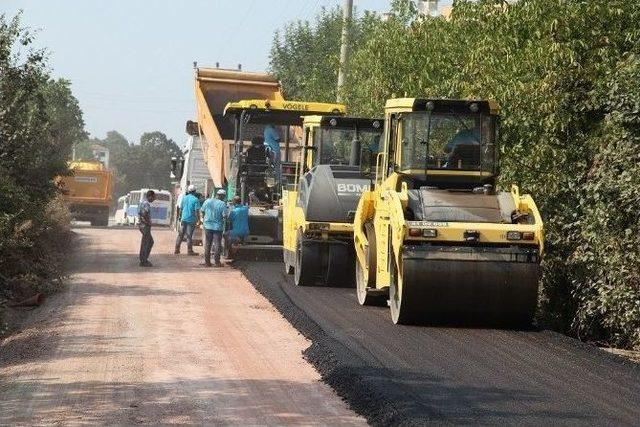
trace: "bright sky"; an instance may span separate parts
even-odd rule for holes
[[[79,99],[87,129],[92,136],[103,138],[108,130],[116,130],[135,142],[144,131],[160,130],[180,144],[185,140],[184,123],[195,116],[192,82],[193,60],[204,66],[214,66],[217,61],[224,68],[235,68],[240,62],[244,70],[266,71],[273,33],[287,22],[298,19],[310,19],[322,8],[343,3],[339,0],[112,0],[1,0],[0,12],[12,17],[18,10],[23,9],[22,25],[38,30],[37,46],[48,48],[54,76],[71,79],[74,95]],[[354,5],[360,10],[387,11],[391,0],[355,0]]]

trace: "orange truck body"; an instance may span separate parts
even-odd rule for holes
[[[81,161],[72,161],[69,166],[72,172],[70,176],[58,177],[58,185],[62,190],[63,196],[69,207],[72,218],[79,221],[90,221],[92,225],[108,226],[109,213],[113,196],[113,172],[107,170],[102,162],[90,160]]]

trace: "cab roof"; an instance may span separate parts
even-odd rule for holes
[[[341,115],[346,113],[346,107],[342,104],[324,103],[300,101],[274,100],[253,99],[227,103],[223,115],[239,113],[245,110],[272,112],[287,112],[291,113],[295,112],[301,115],[328,115],[326,114]]]
[[[384,110],[407,111],[426,111],[429,103],[432,103],[434,112],[448,112],[452,110],[457,112],[470,111],[474,103],[478,108],[477,112],[495,115],[499,113],[499,105],[493,100],[465,99],[440,99],[418,98],[395,98],[387,100]]]
[[[304,123],[306,124],[317,125],[325,127],[346,128],[352,128],[356,126],[360,129],[365,129],[378,130],[382,131],[384,123],[384,119],[380,118],[366,118],[330,115],[324,116],[312,115],[314,116],[304,116]]]

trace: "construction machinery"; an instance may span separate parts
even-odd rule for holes
[[[342,115],[346,112],[343,104],[320,103],[300,101],[268,100],[253,99],[229,103],[225,108],[224,115],[233,119],[235,139],[234,150],[230,164],[230,170],[227,176],[227,193],[229,197],[239,196],[243,204],[249,205],[249,228],[250,234],[245,240],[245,249],[250,245],[274,245],[273,249],[281,249],[282,237],[281,210],[280,199],[282,195],[282,188],[291,183],[295,174],[295,162],[291,162],[291,143],[295,139],[296,152],[299,156],[299,139],[304,117],[312,115],[322,116],[331,115]],[[284,159],[279,170],[265,145],[250,146],[245,150],[247,143],[257,137],[262,137],[266,126],[280,129],[280,134],[284,135]]]
[[[62,191],[64,199],[69,207],[72,218],[79,221],[90,221],[93,226],[108,226],[109,212],[112,203],[113,183],[113,173],[107,169],[101,161],[95,160],[74,160],[69,163],[70,175],[58,177],[57,182],[59,187]]]
[[[282,183],[291,179],[294,174],[295,162],[298,154],[300,133],[293,129],[302,125],[302,116],[313,114],[344,114],[344,105],[288,101],[283,100],[278,79],[268,74],[210,68],[195,68],[195,94],[198,114],[196,122],[187,122],[187,130],[190,135],[198,136],[201,143],[205,162],[211,177],[211,187],[204,190],[209,193],[215,188],[226,188],[228,199],[238,194],[250,207],[249,220],[250,236],[245,240],[245,244],[277,245],[281,243],[281,216],[278,206]],[[255,149],[249,157],[252,136],[262,136],[266,124],[275,126],[282,137],[280,144],[282,157],[281,170],[276,170],[266,156],[255,156]]]
[[[283,259],[287,273],[295,272],[294,281],[299,286],[315,285],[352,286],[354,282],[353,220],[361,193],[369,189],[370,179],[363,175],[360,165],[363,158],[368,165],[373,155],[377,153],[383,128],[383,120],[336,116],[308,116],[304,118],[302,154],[297,164],[294,182],[283,189]]]
[[[518,187],[512,186],[510,191],[497,191],[495,185],[499,173],[498,150],[499,107],[493,101],[401,98],[386,101],[384,147],[377,156],[373,189],[362,193],[354,220],[354,241],[356,253],[356,285],[359,304],[366,305],[388,299],[393,322],[398,324],[437,323],[513,326],[528,325],[532,320],[537,304],[540,263],[544,248],[542,218],[531,196],[520,193]]]

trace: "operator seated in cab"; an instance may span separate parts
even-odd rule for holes
[[[251,146],[247,149],[246,154],[246,160],[248,164],[262,165],[266,165],[269,159],[268,147],[264,145],[264,138],[260,136],[254,136],[251,141]]]
[[[273,185],[269,185],[269,178],[273,179],[274,173],[273,164],[269,149],[264,143],[264,138],[260,136],[254,136],[251,141],[251,145],[245,153],[246,161],[243,167],[243,174],[245,175],[247,192],[251,205],[271,203],[272,199],[272,189]]]
[[[476,169],[480,167],[481,137],[479,126],[472,129],[465,128],[460,130],[445,146],[443,152],[448,155],[444,167],[451,169]]]

